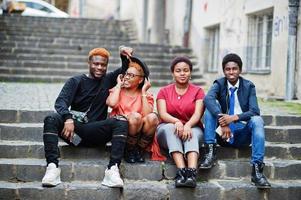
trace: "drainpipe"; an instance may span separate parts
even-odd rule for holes
[[[288,16],[289,14],[289,20],[288,39],[287,60],[287,66],[286,87],[286,100],[292,100],[295,96],[295,77],[294,75],[296,67],[296,54],[297,48],[296,50],[297,42],[297,35],[298,15],[298,11],[300,2],[299,1],[301,0],[289,0],[289,6],[288,4],[289,11]]]
[[[186,9],[184,20],[184,30],[183,45],[184,47],[188,47],[189,46],[189,42],[190,30],[191,24],[192,8],[192,0],[187,0]]]
[[[147,37],[148,21],[148,7],[149,3],[148,0],[144,0],[143,9],[143,14],[142,29],[142,40],[145,44],[147,41]]]

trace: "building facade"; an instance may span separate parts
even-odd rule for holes
[[[128,0],[124,1],[118,0],[113,1],[103,0],[94,1],[86,0],[72,0],[83,3],[86,11],[95,9],[99,5],[108,5],[101,8],[106,10],[106,17],[100,16],[105,12],[93,12],[93,16],[88,12],[84,12],[84,17],[107,18],[109,17],[121,19],[131,19],[135,21],[139,42],[161,43],[173,45],[181,45],[187,46],[193,49],[194,54],[198,59],[198,66],[204,74],[204,76],[209,86],[216,77],[223,76],[221,62],[224,55],[231,52],[239,54],[243,60],[243,76],[251,80],[255,83],[259,95],[263,97],[274,97],[283,99],[287,98],[288,82],[293,90],[293,98],[301,99],[301,70],[300,39],[300,26],[297,27],[297,33],[296,37],[289,37],[289,3],[294,0],[188,0]],[[296,40],[296,47],[292,46],[291,41]],[[295,64],[288,69],[289,62]],[[299,16],[298,21],[300,24],[300,8],[298,14]]]

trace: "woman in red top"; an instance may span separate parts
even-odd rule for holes
[[[149,71],[145,63],[133,56],[126,58],[122,57],[123,64],[128,65],[128,69],[124,75],[119,75],[117,79],[117,85],[110,90],[110,94],[107,100],[107,105],[111,107],[112,109],[110,117],[123,116],[129,121],[129,134],[127,140],[125,159],[128,163],[143,162],[145,161],[144,156],[144,152],[148,145],[152,142],[159,120],[157,116],[153,111],[154,98],[152,94],[147,91],[151,86],[150,82],[148,79]]]
[[[190,81],[192,70],[192,62],[186,57],[177,57],[172,61],[171,68],[172,75],[175,81],[175,83],[166,86],[160,89],[157,98],[157,109],[162,123],[157,127],[157,139],[160,146],[161,147],[168,150],[170,155],[173,159],[178,169],[176,174],[175,187],[196,187],[197,162],[199,155],[199,142],[201,139],[203,134],[202,127],[200,120],[203,114],[204,108],[203,104],[204,92],[201,88],[188,82]]]

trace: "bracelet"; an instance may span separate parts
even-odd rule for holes
[[[122,88],[121,87],[121,85],[120,84],[116,84],[115,88],[116,87],[118,89]]]
[[[73,119],[72,121],[65,121],[64,124],[73,124],[74,123]]]
[[[147,97],[147,95],[146,94],[142,94],[142,97]]]

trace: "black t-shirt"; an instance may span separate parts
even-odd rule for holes
[[[126,67],[122,67],[112,72],[107,73],[106,75],[99,80],[93,79],[88,77],[84,74],[73,77],[67,80],[62,89],[55,103],[55,108],[58,114],[60,114],[65,120],[71,118],[71,115],[69,111],[69,107],[71,106],[71,110],[86,112],[91,104],[92,103],[90,110],[87,114],[90,123],[92,121],[97,121],[106,119],[108,106],[106,104],[106,100],[109,94],[109,90],[116,85],[116,81],[118,74],[126,72]]]

